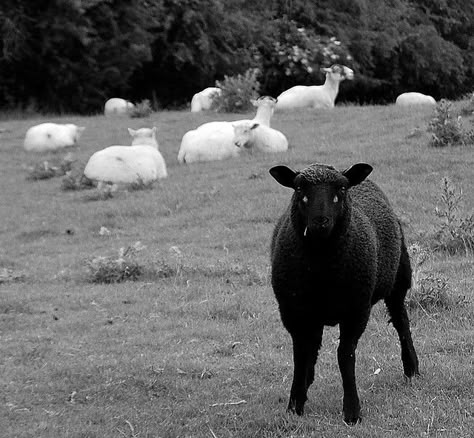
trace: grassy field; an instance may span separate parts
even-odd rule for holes
[[[447,308],[414,308],[411,312],[413,337],[420,361],[421,377],[408,384],[403,377],[398,340],[382,306],[376,306],[358,348],[356,369],[364,422],[352,428],[342,422],[342,389],[336,356],[338,329],[327,328],[304,418],[285,413],[292,376],[291,340],[282,326],[269,282],[269,241],[274,223],[289,201],[290,191],[278,185],[267,172],[272,165],[283,163],[298,169],[316,161],[344,168],[361,160],[374,166],[372,177],[386,192],[404,223],[408,244],[431,242],[442,221],[433,211],[440,205],[441,179],[446,176],[464,193],[459,216],[473,213],[474,147],[429,148],[426,130],[431,110],[401,110],[393,106],[341,106],[330,112],[275,114],[272,124],[287,135],[291,148],[287,153],[275,155],[246,155],[228,161],[179,166],[175,159],[183,133],[210,119],[238,119],[239,115],[192,114],[188,112],[162,112],[145,119],[107,119],[103,116],[0,120],[1,241],[0,272],[0,437],[106,438],[111,437],[207,438],[246,437],[473,437],[474,423],[474,345],[473,310],[474,270],[472,254],[432,252],[424,270],[446,278],[449,296],[465,303]],[[168,166],[169,178],[148,190],[116,192],[111,199],[94,201],[93,190],[62,191],[60,177],[38,181],[27,180],[28,168],[41,161],[58,159],[62,154],[31,155],[21,149],[26,128],[46,120],[75,123],[87,128],[75,153],[77,168],[95,151],[111,144],[130,144],[126,127],[158,126],[160,147]],[[146,247],[130,257],[144,273],[138,280],[109,285],[93,283],[90,262],[100,256],[118,259],[120,250],[139,242]]]

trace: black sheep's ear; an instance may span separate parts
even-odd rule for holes
[[[342,172],[343,175],[349,180],[350,186],[354,186],[360,183],[366,179],[368,175],[373,171],[373,167],[368,164],[364,163],[357,163]]]
[[[276,181],[282,185],[286,187],[293,188],[294,190],[294,183],[295,177],[299,174],[286,166],[281,165],[279,166],[275,166],[270,169],[269,172]]]

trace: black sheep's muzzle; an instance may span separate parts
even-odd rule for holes
[[[310,219],[305,227],[303,235],[305,239],[318,240],[324,240],[328,239],[331,235],[333,228],[333,221],[331,218],[324,216],[320,216]]]

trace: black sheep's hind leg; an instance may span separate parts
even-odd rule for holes
[[[410,329],[408,316],[404,302],[395,300],[392,297],[385,300],[392,324],[393,324],[398,334],[401,347],[401,356],[405,375],[409,378],[419,374],[419,365],[417,355],[413,343]]]
[[[411,270],[409,258],[405,245],[403,245],[402,250],[401,259],[394,287],[391,294],[385,300],[385,301],[392,323],[398,334],[401,346],[401,356],[405,375],[410,379],[415,375],[419,375],[419,365],[417,355],[413,343],[410,329],[410,325],[406,307],[404,302],[407,292],[411,285]]]

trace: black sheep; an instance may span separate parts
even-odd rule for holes
[[[399,335],[404,373],[409,378],[419,373],[417,356],[413,345],[404,301],[407,291],[411,286],[411,267],[401,227],[385,195],[375,183],[365,178],[373,171],[370,165],[359,162],[341,173],[330,166],[314,164],[297,173],[284,165],[270,168],[270,173],[281,185],[294,189],[293,197],[286,211],[279,219],[274,230],[271,247],[272,285],[278,303],[282,321],[292,338],[293,344],[294,372],[288,410],[302,416],[309,386],[314,381],[314,369],[325,325],[340,325],[340,340],[337,354],[344,392],[343,404],[344,422],[355,425],[360,419],[360,407],[355,378],[355,352],[358,341],[367,325],[372,305],[381,299],[385,301],[392,322]]]

